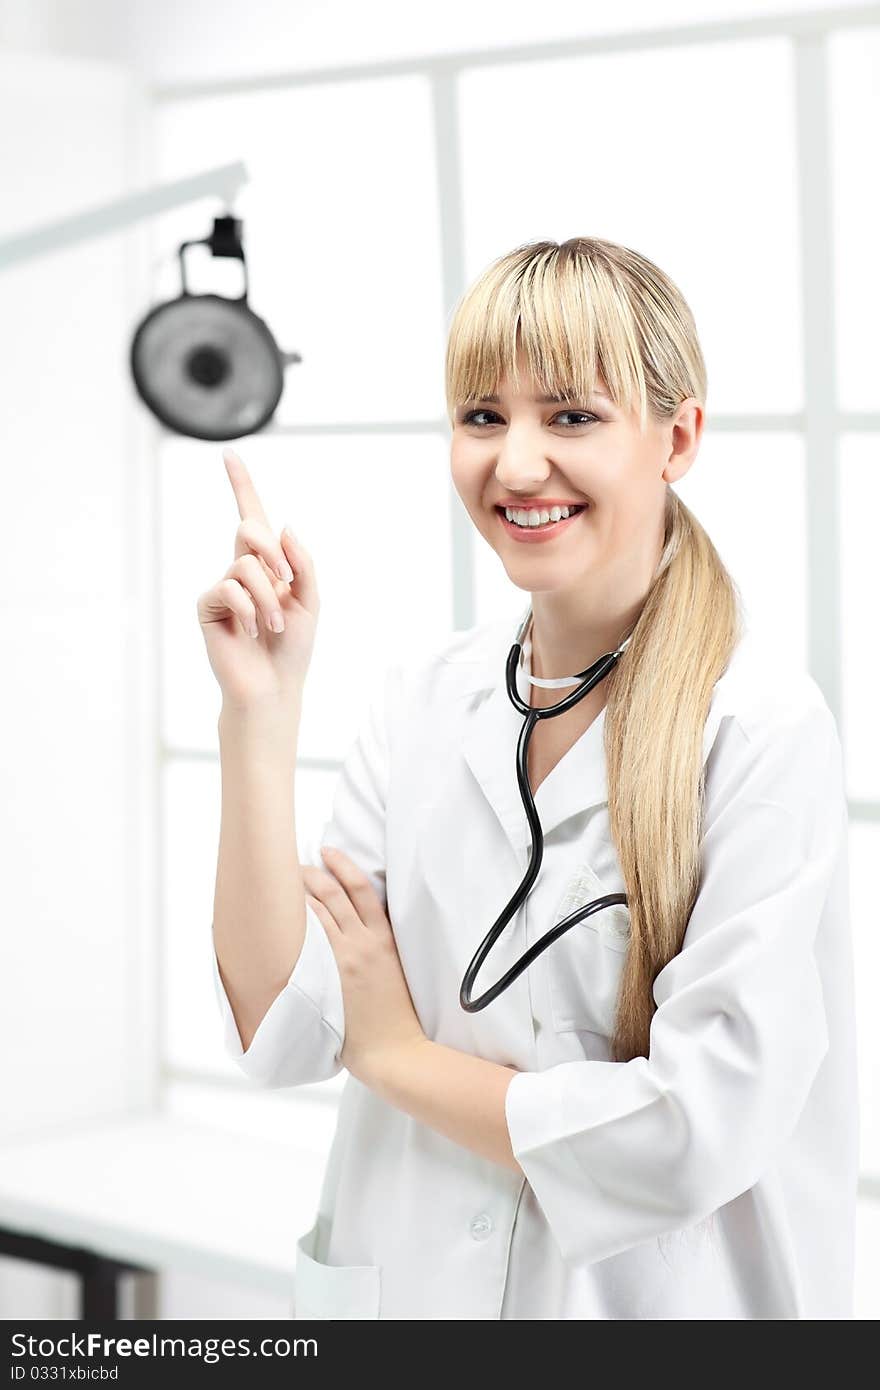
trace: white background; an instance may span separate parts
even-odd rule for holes
[[[880,23],[833,30],[834,9],[786,5],[786,13],[832,17],[817,57],[780,32],[726,32],[725,20],[775,15],[765,4],[712,6],[713,30],[665,42],[669,28],[706,22],[704,4],[554,5],[552,19],[530,7],[327,4],[219,3],[27,3],[0,8],[1,237],[141,188],[243,158],[251,178],[234,209],[245,225],[252,303],[284,349],[301,351],[271,429],[239,445],[278,528],[288,520],[315,557],[323,613],[301,731],[296,817],[303,846],[312,842],[329,810],[336,767],[356,730],[362,707],[347,671],[367,685],[415,631],[429,649],[451,628],[522,608],[494,553],[471,535],[449,481],[442,366],[451,302],[490,259],[526,239],[596,234],[637,247],[673,275],[694,311],[709,371],[707,426],[698,462],[678,490],[700,516],[741,588],[756,632],[816,674],[839,720],[847,767],[862,1080],[862,1188],[857,1315],[876,1317],[880,1256],[880,1127],[872,986],[880,971],[874,867],[880,857],[876,533],[880,502],[880,401],[876,339],[880,292],[873,270],[880,220],[876,181],[867,176],[880,122]],[[3,870],[7,889],[0,1005],[4,1067],[0,1132],[7,1141],[161,1105],[244,1133],[287,1134],[304,1102],[299,1093],[252,1094],[222,1050],[208,965],[219,814],[218,695],[195,618],[195,597],[229,565],[237,515],[218,446],[166,435],[134,397],[125,357],[136,324],[153,304],[179,293],[175,250],[184,238],[205,235],[222,207],[209,198],[125,233],[48,255],[0,276],[1,437],[6,465],[2,576],[8,678],[3,687]],[[169,1271],[161,1284],[161,1317],[284,1317],[284,1301]],[[0,1260],[0,1316],[71,1316],[71,1277]],[[431,72],[405,67],[410,58],[482,51],[484,60],[456,71],[449,87],[458,125],[437,130]],[[600,51],[497,63],[501,48],[616,33],[623,40]],[[235,263],[214,263],[189,252],[193,290],[240,294]],[[829,177],[816,188],[817,130],[825,135]],[[307,1091],[334,1107],[341,1079]],[[285,86],[267,79],[308,72],[316,81]]]

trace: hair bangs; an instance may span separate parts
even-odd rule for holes
[[[596,388],[603,384],[616,405],[627,414],[638,404],[643,429],[647,416],[647,394],[632,307],[600,256],[591,255],[580,240],[562,244],[542,242],[528,244],[495,261],[469,289],[458,304],[449,331],[446,360],[446,388],[449,416],[462,404],[496,393],[502,378],[507,378],[513,392],[521,390],[520,355],[539,392],[588,405]]]

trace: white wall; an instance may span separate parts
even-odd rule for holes
[[[0,49],[6,49],[116,61],[125,60],[131,26],[130,15],[139,7],[130,0],[120,3],[115,0],[0,0]]]
[[[2,462],[0,593],[3,675],[0,687],[0,868],[4,890],[0,1011],[0,1143],[151,1105],[157,1092],[151,966],[143,946],[151,939],[155,873],[151,871],[150,792],[152,781],[148,557],[140,540],[149,500],[147,461],[150,432],[128,377],[127,354],[132,328],[144,303],[147,242],[142,230],[96,240],[35,258],[0,274],[0,458]],[[121,66],[6,48],[0,51],[0,126],[8,137],[3,141],[0,238],[122,196],[141,183],[145,104],[132,75]],[[0,1316],[16,1316],[25,1297],[31,1316],[64,1316],[75,1286],[70,1277],[39,1273],[4,1261],[0,1275]]]

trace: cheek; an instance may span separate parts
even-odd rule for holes
[[[600,543],[607,545],[610,551],[620,555],[638,553],[653,540],[657,525],[657,505],[650,489],[637,483],[630,486],[623,486],[614,489],[603,498],[604,505],[597,509],[600,513],[598,520],[598,536]]]
[[[651,476],[639,459],[635,459],[624,468],[617,470],[613,477],[608,479],[607,492],[609,500],[620,517],[636,520],[643,519],[654,507],[654,489]]]
[[[475,521],[482,520],[485,512],[481,499],[485,490],[484,470],[480,466],[477,460],[467,456],[466,452],[459,450],[451,456],[450,472],[453,484],[462,502]]]
[[[453,484],[463,501],[473,490],[473,468],[468,466],[461,449],[453,449],[450,458],[450,472]]]

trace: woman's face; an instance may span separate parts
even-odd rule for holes
[[[666,485],[685,474],[697,451],[703,412],[694,398],[680,404],[674,418],[660,425],[650,420],[643,436],[635,410],[629,418],[608,398],[606,382],[591,401],[549,401],[537,398],[539,391],[520,358],[520,392],[514,395],[503,378],[496,399],[486,398],[455,408],[450,461],[454,484],[475,526],[498,554],[512,582],[531,592],[579,588],[585,578],[618,579],[633,564],[651,576],[661,554]],[[528,521],[541,509],[565,503],[583,510],[548,526],[521,528],[505,517],[504,504],[529,512]]]

